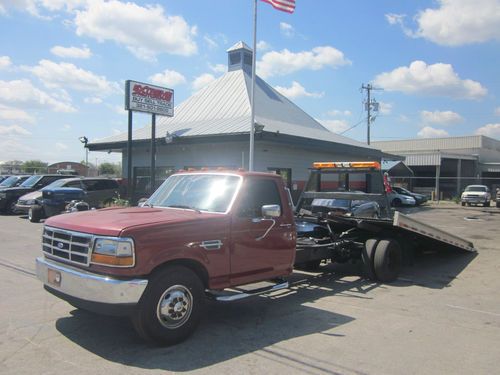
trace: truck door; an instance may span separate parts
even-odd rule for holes
[[[277,183],[284,184],[278,178],[260,177],[252,176],[246,179],[232,213],[231,236],[231,284],[236,285],[270,278],[286,274],[291,272],[295,255],[295,226],[292,212],[284,188],[279,189]],[[262,205],[279,205],[281,209],[281,216],[274,218],[262,218]]]

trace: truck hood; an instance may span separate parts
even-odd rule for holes
[[[64,214],[52,217],[45,221],[45,225],[58,228],[99,235],[114,236],[119,236],[122,231],[134,227],[158,224],[172,224],[207,220],[213,217],[220,217],[220,214],[207,213],[203,212],[201,213],[191,210],[163,208],[139,207],[133,207],[129,208],[110,208]]]

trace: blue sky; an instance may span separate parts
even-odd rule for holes
[[[500,0],[374,1],[348,0],[298,0],[294,15],[280,12],[259,1],[257,70],[258,74],[331,130],[361,141],[366,141],[366,113],[363,108],[364,94],[360,92],[361,84],[371,83],[379,89],[372,94],[381,107],[372,126],[372,141],[410,138],[482,134],[500,139],[500,47]],[[129,79],[167,86],[175,89],[175,102],[180,103],[196,91],[224,73],[227,62],[226,50],[240,40],[252,44],[252,0],[173,0],[132,2],[93,0],[0,0],[0,161],[39,159],[49,162],[84,159],[84,151],[78,139],[82,134],[93,140],[126,131],[127,116],[123,109],[124,81]],[[117,154],[90,152],[89,162],[119,161]],[[134,128],[148,123],[150,116],[134,114]]]

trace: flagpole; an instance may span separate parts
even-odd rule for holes
[[[256,45],[257,23],[257,0],[254,0],[254,13],[253,36],[253,51],[252,72],[251,95],[251,113],[250,136],[249,161],[249,171],[254,171],[254,147],[255,115],[255,92],[256,70]]]

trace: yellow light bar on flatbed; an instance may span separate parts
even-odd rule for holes
[[[381,169],[380,162],[314,162],[312,167],[317,169],[344,168],[371,168],[379,170]]]

